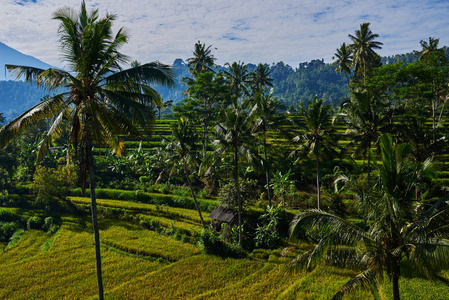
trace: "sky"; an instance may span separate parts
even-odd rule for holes
[[[101,16],[110,13],[118,15],[114,25],[115,32],[122,26],[130,37],[128,44],[123,47],[121,52],[142,63],[158,60],[169,65],[177,58],[185,60],[190,57],[197,41],[210,46],[217,63],[221,65],[227,62],[241,61],[247,63],[275,63],[281,61],[293,67],[313,59],[323,59],[327,63],[331,63],[337,48],[344,42],[349,43],[348,34],[353,34],[362,23],[369,22],[372,32],[379,35],[378,41],[384,44],[382,49],[377,51],[382,57],[421,49],[419,42],[434,37],[440,39],[440,46],[449,45],[449,0],[426,1],[422,0],[314,0],[145,0],[85,0],[89,9],[98,8]],[[57,32],[59,23],[51,18],[55,11],[64,7],[79,9],[81,1],[55,0],[0,0],[0,41],[25,54],[33,56],[51,65],[63,68],[64,64],[60,58],[60,49]]]

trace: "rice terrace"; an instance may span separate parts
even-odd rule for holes
[[[382,57],[380,53],[392,36],[376,33],[376,23],[360,18],[333,48],[331,63],[317,58],[293,68],[281,61],[277,63],[245,64],[242,60],[252,48],[230,62],[218,63],[225,49],[202,41],[209,35],[199,32],[189,47],[190,56],[168,65],[157,60],[139,61],[124,53],[133,50],[132,37],[121,24],[121,11],[109,12],[108,1],[82,1],[79,6],[55,6],[50,17],[58,43],[61,68],[39,63],[0,42],[0,51],[9,80],[0,80],[0,299],[433,299],[449,299],[449,104],[449,49],[433,36],[416,40],[414,51]],[[15,1],[4,7],[19,7],[25,14],[30,6],[39,9],[46,1]],[[216,40],[253,46],[251,38],[235,37],[230,33]],[[242,34],[256,24],[243,18],[233,28]],[[324,12],[314,14],[315,23],[325,18]]]

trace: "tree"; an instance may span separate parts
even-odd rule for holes
[[[246,85],[249,79],[249,73],[247,67],[244,63],[239,61],[240,62],[233,62],[231,66],[229,63],[224,63],[228,70],[224,72],[225,77],[231,89],[231,93],[235,96],[237,101],[242,95],[248,95],[248,91]]]
[[[217,147],[213,154],[216,156],[221,157],[231,153],[233,163],[234,181],[237,194],[239,231],[239,245],[241,248],[242,242],[242,204],[240,192],[240,180],[239,178],[240,158],[243,157],[250,160],[255,156],[252,152],[252,146],[254,146],[254,137],[251,130],[251,126],[256,109],[255,107],[247,108],[248,102],[244,102],[243,105],[236,104],[225,110],[220,122],[215,126],[216,138],[212,143]]]
[[[353,55],[353,59],[354,73],[358,74],[361,70],[363,73],[364,80],[366,80],[367,72],[371,67],[376,65],[376,63],[380,58],[378,54],[373,49],[381,49],[381,45],[383,45],[383,43],[376,41],[379,36],[378,34],[374,34],[369,27],[371,23],[364,23],[360,25],[360,29],[355,31],[355,35],[348,35],[352,42],[349,46]]]
[[[349,86],[349,78],[348,74],[352,73],[350,68],[353,62],[353,56],[350,50],[346,45],[346,43],[344,43],[339,47],[341,48],[337,48],[337,52],[335,53],[336,61],[331,64],[336,66],[335,72],[336,71],[340,70],[340,74],[344,73],[346,77],[348,86]]]
[[[290,157],[294,157],[299,156],[299,158],[294,162],[297,163],[305,157],[314,157],[316,160],[316,176],[317,198],[317,208],[320,209],[320,160],[326,157],[334,157],[338,155],[337,151],[335,149],[339,148],[334,128],[332,122],[333,112],[331,106],[324,103],[324,99],[319,99],[315,96],[311,103],[309,103],[307,109],[303,102],[299,108],[300,108],[301,117],[303,117],[303,122],[298,122],[292,119],[293,123],[300,129],[304,130],[304,133],[293,138],[295,142],[304,141],[301,145],[293,151],[291,152]]]
[[[219,111],[230,103],[230,89],[216,73],[211,72],[199,73],[196,78],[188,81],[188,91],[191,98],[185,98],[182,103],[177,105],[174,110],[177,117],[188,117],[192,121],[200,122],[202,129],[203,161],[206,159],[206,153],[209,137],[209,126],[217,119],[217,115]]]
[[[249,74],[248,82],[250,85],[253,92],[253,93],[260,92],[258,93],[263,93],[265,89],[265,87],[273,87],[273,80],[274,79],[270,78],[270,73],[269,66],[265,64],[265,65],[260,63],[254,71]]]
[[[0,124],[5,122],[6,120],[6,119],[3,114],[4,113],[0,113]]]
[[[409,144],[394,145],[390,135],[385,135],[381,137],[382,160],[382,167],[380,171],[378,189],[380,196],[377,200],[376,205],[370,207],[371,223],[367,231],[351,222],[331,214],[316,210],[311,210],[299,215],[292,223],[290,229],[291,238],[300,237],[305,230],[317,229],[321,232],[322,238],[313,250],[300,255],[290,264],[293,268],[303,266],[312,267],[319,261],[323,260],[337,265],[359,269],[359,273],[351,279],[334,295],[333,299],[341,299],[343,295],[361,287],[370,288],[378,282],[382,282],[385,271],[393,284],[393,299],[400,300],[399,281],[401,273],[401,267],[400,262],[406,258],[412,267],[432,279],[439,271],[449,265],[449,245],[445,238],[448,234],[447,221],[449,214],[449,209],[446,203],[448,196],[444,197],[423,214],[415,215],[411,200],[412,196],[411,187],[416,183],[415,169],[408,161],[408,155],[410,148]]]
[[[114,36],[112,32],[113,22],[117,17],[113,14],[106,14],[104,18],[99,17],[98,9],[88,12],[84,0],[79,12],[69,8],[61,8],[55,12],[53,18],[60,22],[58,31],[64,59],[67,63],[68,71],[51,68],[46,70],[24,66],[7,65],[7,69],[18,79],[23,77],[28,82],[33,82],[48,89],[57,91],[62,86],[65,91],[48,98],[22,114],[0,129],[0,148],[4,147],[20,133],[36,122],[45,119],[53,122],[39,148],[38,159],[45,157],[52,142],[52,136],[63,123],[63,120],[70,120],[71,130],[69,143],[73,146],[80,171],[80,176],[83,193],[86,188],[86,182],[90,181],[91,210],[96,253],[96,262],[99,298],[103,299],[100,246],[96,206],[94,169],[92,149],[93,143],[106,144],[113,148],[120,155],[124,145],[118,136],[123,135],[137,135],[143,137],[143,133],[151,131],[149,120],[154,118],[150,105],[160,99],[160,95],[148,84],[152,82],[165,85],[173,85],[173,75],[169,66],[156,62],[150,63],[124,70],[121,66],[129,59],[118,51],[128,41],[128,37],[121,28]]]
[[[191,74],[196,78],[199,74],[207,72],[214,72],[213,69],[214,63],[216,59],[211,53],[211,44],[206,48],[205,44],[198,41],[195,45],[195,49],[193,52],[194,57],[187,59],[188,64]]]
[[[346,133],[353,137],[350,146],[355,145],[353,156],[357,156],[361,154],[365,157],[367,157],[367,189],[365,200],[369,202],[369,193],[371,184],[370,180],[371,172],[371,148],[373,144],[378,144],[381,129],[385,121],[386,120],[382,114],[384,104],[380,102],[370,90],[364,90],[360,91],[353,91],[349,100],[343,102],[342,105],[344,112],[336,115],[336,119],[340,118],[344,118],[348,128]],[[365,216],[365,224],[366,222],[366,214]]]
[[[447,61],[446,54],[446,53],[443,48],[438,48],[439,44],[439,39],[437,38],[429,37],[429,41],[428,42],[423,40],[420,41],[421,49],[422,47],[421,51],[415,53],[418,55],[420,60],[427,60],[430,55],[432,54],[436,54],[436,55],[439,59],[443,61]]]
[[[193,163],[198,161],[195,157],[196,152],[195,151],[196,141],[199,139],[193,126],[190,124],[188,119],[178,118],[176,123],[173,123],[172,128],[171,141],[166,148],[175,152],[175,159],[180,161],[185,174],[186,182],[187,182],[193,199],[201,221],[203,228],[206,228],[201,212],[199,205],[195,196],[191,182],[189,178],[188,164]]]
[[[267,134],[269,130],[277,131],[281,129],[280,125],[282,124],[285,119],[282,116],[279,112],[281,106],[279,100],[272,98],[272,90],[269,94],[260,93],[256,93],[254,96],[254,102],[256,106],[256,110],[255,112],[256,118],[253,125],[253,132],[255,132],[262,136],[262,143],[264,151],[264,155],[263,166],[265,170],[266,184],[267,194],[270,206],[271,206],[270,179],[269,173],[270,169],[267,152],[269,145],[267,142]]]

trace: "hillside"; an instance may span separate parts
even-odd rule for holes
[[[198,235],[200,224],[194,210],[161,209],[154,205],[124,201],[99,199],[99,207],[101,216],[100,225],[106,299],[328,299],[356,272],[328,266],[319,267],[312,271],[301,270],[295,273],[286,272],[288,263],[303,249],[308,248],[307,244],[292,244],[284,250],[255,250],[245,258],[238,259],[207,254],[203,253],[190,237]],[[50,230],[44,226],[46,232],[40,229],[41,224],[31,221],[43,213],[38,210],[19,210],[15,208],[0,208],[0,215],[27,220],[30,228],[20,235],[0,252],[0,277],[3,283],[0,287],[0,299],[95,299],[96,289],[94,252],[87,210],[82,214],[84,202],[88,210],[89,198],[71,197],[71,201],[77,205],[80,212],[76,215],[62,215],[53,219],[62,226],[58,229]],[[401,284],[401,293],[405,299],[443,299],[449,292],[445,279],[437,279],[434,283],[413,274],[413,270],[406,265]],[[383,299],[391,299],[391,284],[387,279],[376,292]],[[350,299],[375,299],[369,290],[351,294]],[[140,225],[136,224],[140,218]]]
[[[51,67],[50,65],[35,58],[31,56],[22,53],[10,47],[5,44],[0,42],[0,67],[2,71],[0,74],[0,81],[9,80],[13,79],[7,72],[3,72],[6,64],[31,66],[46,69]]]

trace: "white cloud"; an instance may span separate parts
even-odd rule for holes
[[[174,0],[152,1],[129,0],[125,1],[88,0],[86,5],[99,8],[101,16],[108,12],[117,13],[116,28],[125,27],[131,37],[128,45],[123,48],[124,53],[141,62],[159,60],[165,63],[170,63],[177,58],[185,59],[190,57],[195,42],[199,40],[214,47],[214,53],[220,64],[239,60],[249,63],[270,63],[282,60],[295,68],[300,62],[324,58],[326,62],[330,62],[335,50],[343,42],[349,42],[348,34],[352,33],[364,22],[370,22],[373,32],[379,34],[384,47],[378,52],[382,55],[391,55],[419,49],[419,41],[430,36],[440,38],[440,45],[449,45],[449,39],[447,35],[449,5],[448,1],[390,0],[360,0],[333,1],[329,0],[314,1],[266,0],[244,0],[222,1],[193,0],[181,1]],[[76,3],[66,0],[40,0],[28,1],[0,0],[1,7],[0,16],[0,41],[22,52],[36,57],[50,64],[60,66],[57,33],[58,22],[50,18],[59,7],[68,6],[78,9],[81,2]]]

